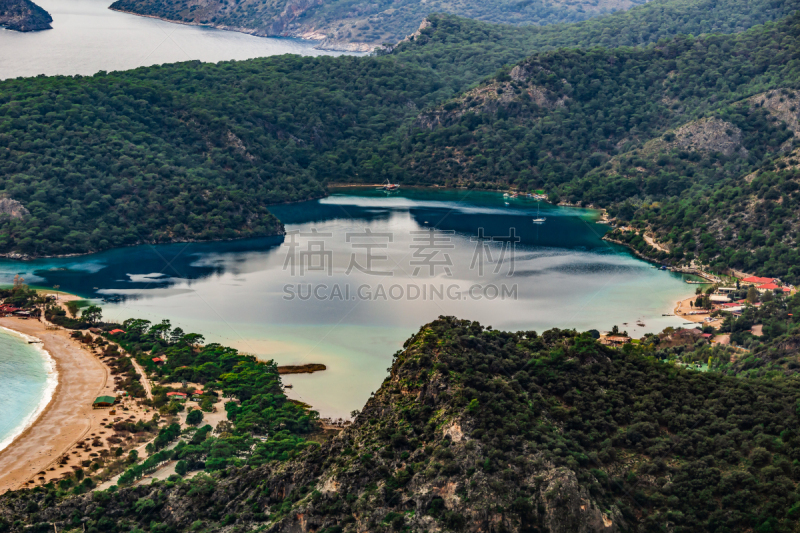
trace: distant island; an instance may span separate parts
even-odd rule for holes
[[[29,0],[0,0],[0,27],[16,31],[25,32],[52,29],[51,23],[53,19],[47,11]]]

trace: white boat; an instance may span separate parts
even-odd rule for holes
[[[546,217],[540,217],[539,212],[539,205],[537,202],[537,217],[533,219],[533,223],[538,224],[542,224],[546,221]]]
[[[390,183],[388,179],[387,179],[386,183],[382,186],[382,189],[386,191],[395,191],[399,189],[401,185],[397,184],[394,184]]]

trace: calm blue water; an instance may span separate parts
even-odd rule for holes
[[[505,200],[499,194],[407,189],[388,196],[381,191],[347,189],[322,200],[271,207],[293,236],[221,243],[179,244],[118,249],[90,256],[22,262],[0,261],[0,282],[9,283],[18,272],[31,284],[76,293],[102,303],[105,317],[116,321],[138,316],[155,322],[166,319],[185,330],[204,334],[208,342],[220,342],[280,363],[325,363],[330,369],[318,374],[286,378],[294,387],[291,394],[319,408],[324,415],[343,416],[360,407],[384,379],[393,354],[423,324],[441,315],[455,315],[507,330],[542,330],[552,327],[608,330],[615,324],[635,335],[682,324],[680,320],[660,315],[671,312],[676,300],[694,292],[678,275],[661,271],[600,239],[609,227],[596,223],[596,212],[545,205],[529,200]],[[541,225],[532,224],[538,208],[547,221]],[[507,297],[499,296],[505,286]]]
[[[51,360],[41,351],[19,335],[0,329],[0,450],[4,449],[39,413],[45,406],[56,385],[54,370]]]
[[[38,4],[53,16],[52,30],[23,33],[0,29],[0,79],[41,75],[91,75],[101,70],[112,71],[133,69],[137,67],[193,60],[208,62],[239,60],[283,54],[316,55],[338,55],[342,53],[313,50],[315,42],[291,39],[262,38],[235,32],[203,27],[183,25],[108,10],[113,0],[38,0]]]

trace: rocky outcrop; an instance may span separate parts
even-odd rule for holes
[[[501,108],[510,106],[513,102],[526,103],[533,103],[540,108],[549,109],[565,106],[569,99],[567,96],[556,94],[538,85],[526,83],[528,78],[520,67],[515,67],[510,74],[513,81],[509,82],[495,82],[484,85],[467,92],[462,96],[436,109],[420,114],[414,124],[418,127],[429,129],[434,129],[441,126],[448,126],[457,122],[461,116],[467,113],[495,113]]]
[[[706,118],[685,124],[674,131],[675,139],[674,144],[682,149],[693,151],[716,152],[722,153],[728,157],[736,153],[742,156],[747,156],[747,151],[742,145],[742,131],[734,125],[717,118]]]
[[[363,42],[349,42],[342,39],[326,38],[317,45],[313,47],[318,50],[338,51],[358,53],[363,53],[370,52],[377,47],[375,46],[377,45]]]
[[[322,364],[304,364],[302,365],[286,365],[277,367],[278,372],[280,375],[289,374],[297,374],[312,373],[320,371],[323,371],[327,369],[326,365]]]
[[[39,6],[29,0],[0,0],[0,26],[12,30],[23,32],[35,31],[51,29],[52,18],[50,14]]]
[[[606,532],[610,533],[620,531],[619,524],[626,524],[618,509],[613,506],[607,513],[597,507],[585,487],[581,486],[574,472],[568,468],[560,467],[551,469],[539,475],[543,481],[540,485],[539,494],[544,503],[543,522],[547,531],[567,531],[577,533],[593,533]]]
[[[22,218],[29,215],[29,211],[19,201],[8,198],[0,198],[0,215],[6,215],[18,219]]]
[[[767,92],[756,95],[748,99],[748,103],[753,107],[766,109],[770,115],[785,123],[788,128],[794,132],[796,138],[800,133],[800,95],[797,91],[790,89],[781,89]]]

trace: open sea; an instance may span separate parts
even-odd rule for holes
[[[102,305],[106,319],[118,321],[137,316],[155,323],[165,319],[187,332],[202,333],[207,342],[218,342],[281,364],[324,363],[329,369],[312,375],[284,376],[293,387],[288,395],[313,405],[323,416],[344,417],[360,407],[385,378],[394,353],[424,324],[442,315],[452,315],[508,330],[544,330],[552,327],[609,330],[615,325],[635,336],[683,324],[681,319],[669,316],[677,300],[694,292],[681,275],[660,270],[632,256],[627,249],[600,240],[609,227],[597,222],[597,211],[554,206],[528,199],[507,199],[498,193],[409,189],[390,194],[372,189],[339,189],[324,199],[269,208],[286,224],[287,236],[215,243],[185,243],[124,248],[86,256],[28,261],[0,260],[0,283],[8,283],[19,273],[30,285],[77,293]],[[543,224],[532,223],[537,215],[546,218]]]

